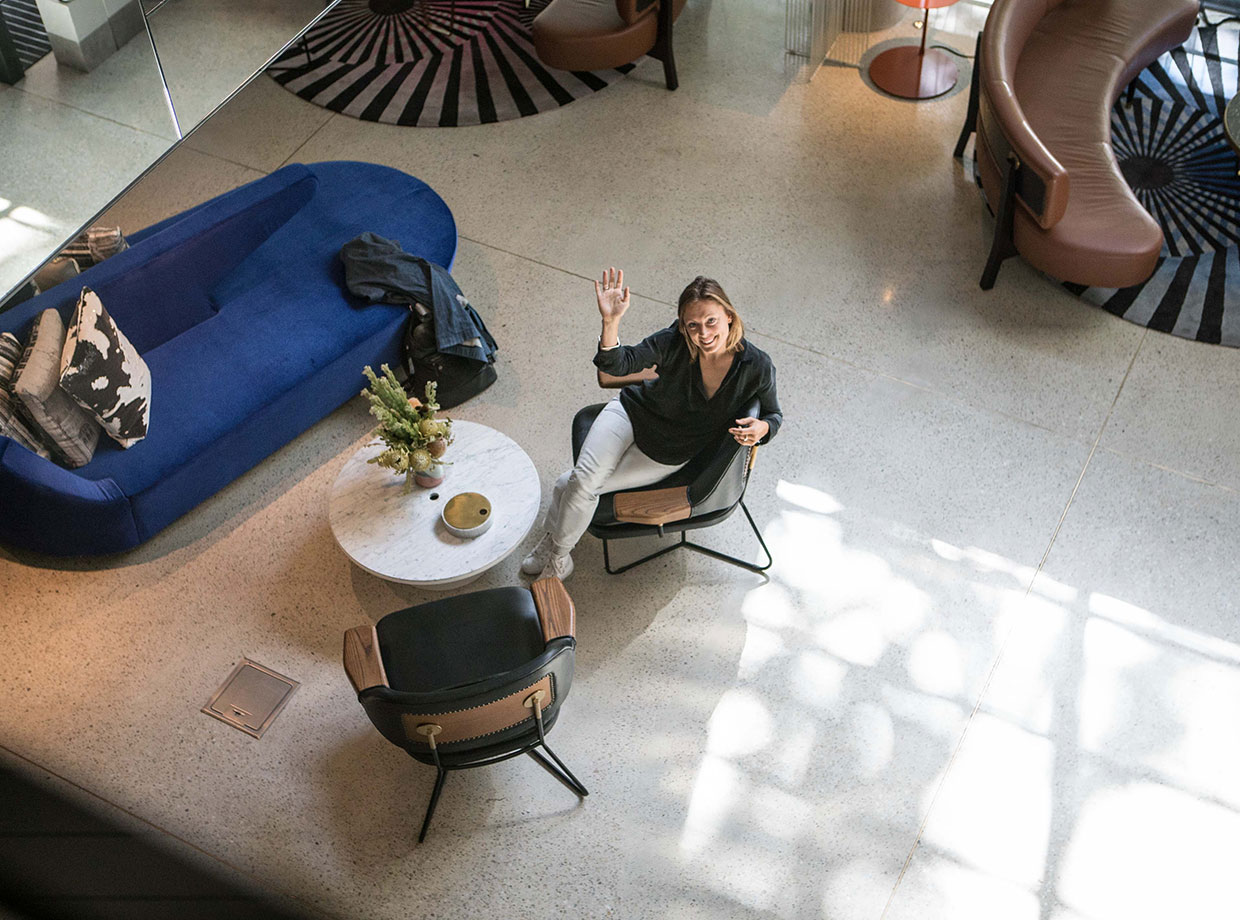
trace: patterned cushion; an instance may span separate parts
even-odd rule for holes
[[[99,421],[106,433],[124,447],[128,448],[145,437],[148,429],[151,388],[150,372],[146,364],[106,311],[98,296],[84,286],[65,342],[60,364],[60,386]]]
[[[6,436],[27,449],[45,458],[49,457],[48,451],[43,447],[38,438],[18,412],[18,406],[12,395],[12,382],[22,351],[20,343],[14,336],[4,332],[0,337],[0,435]]]
[[[13,380],[13,394],[21,401],[28,419],[41,431],[55,461],[66,467],[77,468],[89,462],[97,445],[100,431],[98,422],[59,387],[61,354],[65,338],[65,327],[56,309],[46,309],[36,320]]]

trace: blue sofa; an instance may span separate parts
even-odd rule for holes
[[[57,556],[119,553],[140,544],[348,400],[364,386],[363,366],[398,362],[407,309],[398,305],[365,305],[344,290],[339,248],[367,229],[401,243],[405,250],[450,268],[458,245],[455,223],[449,208],[428,185],[394,169],[365,163],[333,162],[308,165],[294,164],[130,236],[131,248],[82,273],[79,277],[0,314],[0,329],[24,339],[35,315],[53,306],[69,321],[82,285],[92,288],[151,369],[152,391],[148,437],[126,451],[105,435],[90,463],[75,470],[64,469],[0,435],[0,544]]]

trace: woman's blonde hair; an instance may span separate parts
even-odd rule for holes
[[[731,323],[724,349],[729,352],[740,352],[743,348],[744,327],[742,320],[721,286],[716,280],[698,275],[682,292],[678,301],[678,328],[685,340],[692,360],[697,361],[700,355],[700,349],[688,334],[685,327],[685,312],[692,303],[705,300],[713,300],[724,310]]]

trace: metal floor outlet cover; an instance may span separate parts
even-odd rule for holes
[[[261,738],[288,701],[300,683],[249,660],[244,657],[201,711],[239,729],[256,738]]]

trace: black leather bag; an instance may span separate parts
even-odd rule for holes
[[[433,314],[419,304],[414,304],[405,334],[403,362],[407,376],[406,391],[412,396],[424,398],[426,382],[433,380],[438,381],[437,400],[442,409],[448,409],[460,404],[485,390],[497,380],[494,364],[438,352]]]

